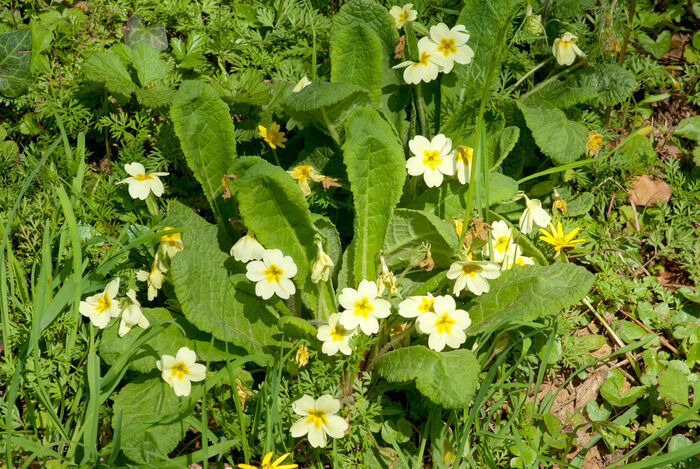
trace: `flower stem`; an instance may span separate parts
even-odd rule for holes
[[[325,108],[321,107],[320,112],[321,110],[321,115],[323,122],[327,129],[329,133],[337,145],[339,146],[341,145],[340,138],[335,128],[332,124],[326,112]]]
[[[145,201],[150,214],[155,217],[159,214],[159,210],[158,205],[153,194],[154,193],[149,193],[149,194]]]
[[[416,111],[418,119],[420,134],[421,135],[429,139],[427,124],[426,119],[425,108],[422,85],[424,84],[421,82],[414,87],[415,97]]]
[[[273,154],[276,164],[281,167],[280,161],[278,157],[276,149],[272,149]]]

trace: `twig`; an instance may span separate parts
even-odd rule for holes
[[[628,318],[644,329],[647,333],[655,333],[643,323],[637,319],[631,316],[624,311],[620,310],[621,313]],[[676,355],[679,355],[679,351],[674,347],[663,337],[658,335],[660,342]]]

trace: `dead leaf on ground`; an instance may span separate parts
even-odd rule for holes
[[[105,173],[109,175],[110,173],[111,175],[111,169],[110,162],[108,158],[104,158],[99,164],[100,169]]]
[[[630,201],[637,206],[641,206],[650,207],[657,206],[657,202],[664,204],[668,202],[672,194],[672,189],[667,183],[660,179],[653,179],[647,175],[642,175],[635,177],[632,181],[632,189],[629,190]]]
[[[576,400],[575,408],[579,409],[584,406],[590,401],[596,399],[599,389],[605,381],[610,367],[604,365],[588,376],[579,386],[575,387],[576,393],[575,401]]]

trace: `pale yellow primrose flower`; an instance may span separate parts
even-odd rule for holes
[[[115,299],[118,293],[120,280],[118,277],[107,284],[104,291],[101,293],[87,297],[84,301],[80,301],[79,310],[81,314],[89,318],[93,325],[101,329],[106,328],[112,318],[118,316],[121,311],[120,302]]]
[[[482,253],[483,256],[488,256],[490,251],[492,255],[492,261],[496,263],[501,263],[503,260],[509,247],[513,242],[514,231],[509,227],[505,221],[499,220],[492,224],[493,229],[489,241],[491,247],[491,251],[489,249],[489,245],[484,246]]]
[[[551,216],[542,207],[541,201],[536,199],[530,199],[525,196],[526,206],[519,220],[520,231],[524,234],[528,234],[533,231],[533,226],[545,227],[551,222]]]
[[[281,464],[289,457],[291,453],[286,453],[281,456],[272,463],[273,451],[266,453],[261,462],[261,466],[259,467],[241,463],[236,466],[240,469],[294,469],[299,466],[296,464]]]
[[[448,295],[443,296],[438,296],[434,298],[434,312],[428,312],[420,315],[416,320],[416,326],[419,331],[429,335],[428,344],[431,349],[439,352],[443,350],[446,345],[452,348],[457,348],[466,341],[466,336],[464,332],[471,324],[471,320],[467,312],[456,308],[455,299]]]
[[[378,319],[389,317],[391,304],[386,300],[378,298],[378,290],[377,286],[374,282],[367,280],[362,280],[359,285],[357,290],[350,288],[344,288],[338,299],[341,306],[346,309],[341,314],[339,321],[346,328],[351,330],[359,327],[365,335],[371,335],[378,332],[379,328],[379,324]]]
[[[531,257],[522,256],[522,251],[520,246],[516,244],[511,243],[502,264],[501,269],[504,270],[510,270],[513,266],[534,265],[534,261]]]
[[[394,69],[405,68],[403,75],[404,80],[409,84],[417,84],[423,81],[427,83],[437,78],[438,74],[441,70],[440,66],[434,62],[437,52],[435,46],[428,37],[423,37],[418,42],[418,54],[419,52],[418,62],[409,61],[405,61],[393,67]]]
[[[586,241],[585,239],[574,239],[574,238],[581,228],[576,228],[567,234],[564,234],[562,227],[561,222],[558,222],[556,230],[551,222],[549,226],[550,231],[546,231],[540,228],[540,232],[544,235],[539,238],[545,242],[554,246],[556,253],[563,249],[576,247],[576,244]]]
[[[470,291],[476,295],[480,295],[491,290],[487,279],[493,279],[497,278],[501,275],[500,266],[490,262],[466,260],[453,262],[450,267],[447,274],[447,278],[455,280],[453,293],[456,297],[466,287]]]
[[[413,318],[418,317],[425,313],[431,312],[434,313],[434,303],[435,299],[429,292],[424,296],[412,296],[402,301],[399,305],[399,315],[406,318]]]
[[[284,256],[281,250],[277,249],[263,251],[262,260],[254,260],[247,264],[247,271],[246,275],[248,279],[256,283],[255,291],[257,295],[267,300],[274,294],[283,299],[288,299],[296,290],[295,286],[291,279],[297,272],[297,267],[290,256]]]
[[[305,74],[295,86],[292,91],[292,92],[296,93],[300,91],[304,88],[312,84],[312,83]]]
[[[156,363],[157,367],[162,373],[163,380],[171,386],[177,396],[188,396],[191,391],[191,382],[196,382],[204,380],[206,376],[206,369],[205,365],[196,363],[196,353],[185,346],[179,349],[175,357],[168,355],[164,355]]]
[[[174,230],[174,227],[167,227],[162,231],[167,234],[161,235],[159,249],[164,257],[172,259],[175,255],[183,250],[184,246],[181,237],[179,233],[174,233],[168,234],[166,232]]]
[[[429,38],[434,45],[435,49],[435,53],[430,59],[440,67],[444,74],[450,73],[455,63],[462,64],[469,64],[474,56],[473,50],[466,43],[470,36],[467,32],[465,25],[457,25],[450,29],[444,22],[431,27],[429,33]]]
[[[236,260],[240,262],[246,263],[252,260],[261,260],[265,249],[257,240],[252,232],[247,232],[245,236],[241,237],[231,248],[230,253],[234,258]]]
[[[287,171],[299,184],[304,196],[310,196],[311,190],[308,181],[310,180],[314,182],[320,182],[324,180],[325,176],[319,173],[310,165],[300,165],[292,169]]]
[[[296,414],[303,417],[296,421],[290,428],[291,435],[295,438],[301,437],[308,434],[308,441],[312,447],[325,447],[327,443],[327,435],[333,438],[342,438],[348,427],[348,423],[341,417],[336,415],[340,408],[340,401],[327,394],[321,396],[315,401],[311,396],[304,394],[300,399],[292,403],[292,408]]]
[[[135,199],[145,200],[151,192],[158,198],[164,193],[164,187],[158,176],[168,176],[170,173],[163,172],[146,173],[144,166],[136,162],[125,165],[125,170],[130,176],[116,183],[117,185],[127,183],[130,196]]]
[[[350,355],[352,351],[348,342],[357,332],[356,328],[349,330],[342,326],[339,322],[341,316],[340,312],[330,315],[328,324],[319,327],[316,337],[323,342],[322,348],[322,352],[330,356],[334,355],[339,351],[346,355]]]
[[[131,329],[133,327],[137,325],[144,329],[149,327],[150,323],[143,313],[140,304],[136,298],[136,293],[133,289],[129,289],[126,295],[129,299],[131,303],[123,310],[122,317],[118,333],[119,337],[125,336]]]
[[[280,126],[275,122],[271,122],[269,129],[261,125],[258,125],[259,134],[270,147],[274,150],[278,147],[285,148],[284,142],[288,141],[284,135],[284,132],[280,131]]]
[[[400,7],[396,5],[391,8],[389,12],[394,19],[397,29],[401,29],[405,23],[415,21],[417,18],[417,11],[412,9],[414,5],[410,3],[403,6],[404,7]]]
[[[452,176],[455,170],[453,156],[451,151],[452,143],[451,139],[442,134],[438,134],[432,140],[428,140],[426,137],[418,135],[409,141],[409,150],[415,155],[408,159],[405,165],[410,176],[423,176],[425,182],[428,187],[436,187],[441,185],[445,175]]]
[[[148,288],[148,300],[151,301],[158,296],[158,292],[161,288],[165,277],[163,272],[158,265],[158,262],[154,262],[151,268],[150,272],[142,270],[137,272],[137,280],[147,282]]]
[[[319,236],[314,240],[317,247],[317,258],[312,266],[311,273],[311,279],[313,283],[318,283],[322,281],[328,281],[329,278],[334,266],[333,262],[329,255],[324,252],[322,242]]]
[[[462,184],[467,184],[470,180],[470,176],[473,157],[473,148],[466,146],[457,146],[454,152],[455,168],[459,182]]]
[[[552,50],[557,62],[561,65],[570,66],[575,60],[577,55],[580,56],[586,56],[575,43],[577,37],[566,31],[561,38],[557,38],[554,42]]]

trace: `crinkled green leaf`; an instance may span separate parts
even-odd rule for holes
[[[585,152],[585,147],[588,130],[585,126],[577,122],[570,121],[562,111],[546,103],[540,103],[533,105],[517,102],[518,106],[523,114],[528,127],[531,131],[535,141],[542,152],[556,163],[561,165],[575,161]]]
[[[671,402],[687,406],[689,405],[688,390],[689,386],[687,377],[679,370],[669,368],[661,373],[658,378],[659,386],[659,396],[664,399]]]
[[[456,251],[459,241],[455,230],[452,225],[430,213],[407,209],[396,209],[390,223],[384,245],[384,251],[389,268],[395,270],[404,268],[415,255],[422,244],[428,242],[430,246],[432,257],[437,267],[448,267],[451,262],[452,255]]]
[[[447,408],[465,408],[469,406],[478,382],[479,364],[471,351],[462,349],[445,352],[435,352],[424,346],[409,346],[392,351],[380,357],[375,367],[376,372],[388,381],[394,383],[414,381],[418,391],[434,403]]]
[[[148,44],[155,49],[162,51],[166,50],[168,45],[166,32],[164,25],[159,23],[151,27],[147,27],[144,22],[142,16],[135,14],[128,19],[125,34],[125,42],[129,47],[133,48],[142,43]]]
[[[591,102],[597,104],[608,106],[619,104],[631,96],[636,86],[636,81],[633,73],[626,69],[614,63],[594,63],[583,69],[579,70],[569,79],[565,83],[572,88],[592,88],[596,90],[597,96],[596,100]]]
[[[83,68],[84,72],[88,79],[100,82],[104,82],[107,89],[110,93],[124,96],[128,98],[139,87],[133,82],[127,67],[117,53],[113,50],[109,50],[102,52],[95,52],[88,58]]]
[[[30,64],[32,53],[32,35],[29,29],[13,31],[0,34],[0,93],[7,97],[15,97],[20,95],[30,86],[31,82]]]
[[[214,206],[221,203],[219,198],[223,193],[222,178],[230,172],[236,156],[236,146],[234,126],[227,106],[219,97],[215,90],[209,85],[199,81],[184,81],[177,92],[171,107],[170,113],[174,128],[187,162],[195,177],[201,185],[208,200]]]
[[[124,386],[114,398],[112,426],[115,432],[119,431],[121,439],[120,448],[127,457],[137,463],[144,464],[161,460],[166,458],[182,439],[189,427],[183,420],[171,421],[160,423],[146,423],[162,416],[169,415],[181,404],[181,399],[176,396],[170,387],[159,377],[146,378],[141,377],[136,380]],[[121,414],[121,425],[119,429],[115,427]]]
[[[142,88],[148,88],[154,85],[156,81],[163,80],[167,75],[170,69],[168,63],[161,59],[159,51],[144,42],[136,44],[131,53],[131,61],[137,73],[139,82]]]
[[[353,24],[334,31],[331,40],[331,82],[358,84],[366,89],[372,97],[375,104],[378,104],[381,94],[382,55],[382,46],[380,40],[373,29],[363,24]]]
[[[571,264],[556,263],[546,266],[522,266],[503,272],[499,278],[489,281],[490,291],[479,296],[467,306],[473,325],[465,331],[469,335],[473,335],[501,322],[510,320],[531,321],[539,317],[554,314],[580,301],[588,292],[593,285],[594,275],[582,267]]]
[[[156,368],[156,361],[164,354],[174,355],[180,347],[186,346],[195,351],[201,360],[218,361],[226,360],[245,353],[245,351],[233,345],[229,345],[227,354],[226,344],[216,341],[212,344],[210,335],[200,331],[181,316],[173,313],[164,308],[143,308],[142,310],[151,325],[164,321],[171,321],[175,323],[166,325],[162,332],[144,344],[136,356],[129,364],[130,368],[141,373],[148,373]],[[99,350],[101,358],[108,364],[113,365],[121,355],[129,352],[144,329],[135,326],[123,337],[118,336],[119,325],[122,319],[116,319],[102,334]]]
[[[393,128],[376,110],[366,108],[355,111],[349,118],[346,124],[346,141],[342,148],[351,190],[353,194],[354,220],[354,237],[348,249],[350,253],[348,263],[344,263],[343,269],[349,273],[348,280],[350,284],[356,284],[365,279],[376,280],[375,256],[384,247],[384,241],[393,211],[401,196],[404,182],[406,176],[404,151]]]
[[[274,355],[274,349],[281,345],[281,333],[277,325],[277,317],[272,306],[264,301],[255,294],[255,285],[242,274],[230,275],[223,263],[231,258],[218,247],[218,229],[204,221],[190,209],[178,204],[171,204],[168,216],[170,226],[185,230],[182,234],[184,249],[173,258],[169,274],[178,300],[187,319],[198,328],[223,341],[231,342],[252,354]]]
[[[409,208],[420,210],[431,213],[445,220],[452,218],[463,218],[466,207],[466,201],[469,184],[462,185],[454,179],[443,183],[440,187],[426,189],[414,201],[409,204]],[[516,195],[518,188],[517,182],[511,178],[500,173],[489,173],[489,203],[494,204],[511,199]]]

